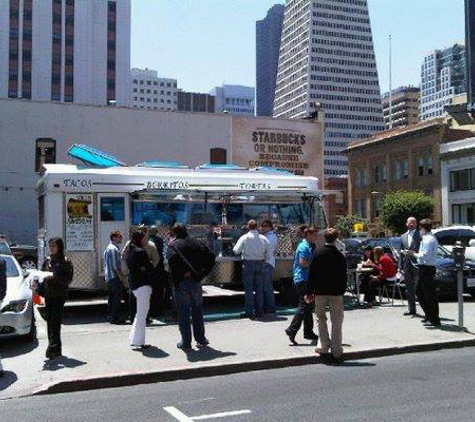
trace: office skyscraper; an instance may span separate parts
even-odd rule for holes
[[[426,120],[443,116],[445,115],[445,106],[452,104],[454,97],[467,92],[467,73],[466,52],[464,44],[455,44],[451,47],[433,51],[425,57],[421,69],[421,120]]]
[[[55,101],[74,102],[101,105],[109,104],[128,105],[130,97],[129,89],[130,67],[130,26],[131,22],[130,0],[0,0],[0,98],[20,98],[44,101]]]
[[[255,89],[252,87],[237,85],[227,85],[225,84],[220,87],[215,87],[209,94],[215,97],[215,113],[228,112],[229,114],[255,116]]]
[[[384,129],[379,83],[367,0],[287,0],[281,41],[274,108],[274,117],[297,118],[307,117],[321,106],[325,111],[325,175],[329,177],[347,173],[347,158],[342,152],[350,141],[369,136]]]
[[[282,4],[276,4],[267,12],[267,16],[263,19],[256,22],[256,112],[257,116],[272,116],[276,82],[277,69],[279,56],[279,52],[285,6]]]

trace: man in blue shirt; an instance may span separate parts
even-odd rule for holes
[[[415,252],[411,250],[405,252],[410,256],[414,256],[417,260],[419,272],[419,279],[416,290],[420,305],[425,314],[425,318],[424,322],[428,325],[438,327],[441,325],[439,314],[439,306],[434,279],[436,271],[435,265],[439,243],[432,233],[432,222],[428,219],[424,219],[419,222],[420,232],[422,239],[420,245],[419,252]]]
[[[314,227],[307,227],[304,232],[304,238],[298,245],[294,256],[293,277],[294,285],[297,291],[299,303],[296,313],[290,325],[285,331],[292,344],[297,344],[295,337],[303,322],[304,328],[304,338],[310,340],[314,341],[318,340],[318,336],[314,333],[313,328],[314,325],[313,316],[314,303],[307,303],[305,297],[307,290],[307,283],[309,267],[317,239],[318,230]]]
[[[110,233],[110,242],[104,253],[104,266],[105,280],[107,284],[109,296],[108,299],[108,321],[112,324],[122,324],[125,322],[120,317],[120,308],[122,296],[122,291],[123,287],[120,276],[121,270],[121,263],[119,247],[122,241],[122,236],[119,230],[115,230]]]

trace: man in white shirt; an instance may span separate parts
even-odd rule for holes
[[[273,278],[276,260],[275,261],[275,256],[278,245],[278,239],[276,234],[273,229],[273,224],[271,220],[264,220],[261,224],[261,233],[266,237],[269,242],[269,257],[265,264],[264,288],[263,291],[263,313],[275,314],[276,312]]]
[[[406,251],[407,255],[417,258],[419,273],[419,279],[417,285],[417,295],[421,306],[425,314],[425,320],[422,321],[428,325],[438,327],[441,325],[439,314],[439,307],[438,300],[434,278],[436,273],[436,260],[439,243],[432,233],[432,222],[428,219],[422,219],[419,224],[422,239],[418,253],[410,250]]]
[[[242,274],[245,293],[245,312],[244,316],[253,319],[262,316],[263,310],[263,293],[265,264],[269,259],[269,241],[263,235],[258,232],[258,226],[256,220],[251,220],[247,223],[249,232],[240,237],[232,251],[237,255],[241,254],[242,258]]]

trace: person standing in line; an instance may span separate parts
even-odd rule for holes
[[[264,220],[261,225],[261,232],[267,239],[269,243],[269,257],[265,264],[265,273],[263,295],[263,313],[275,314],[276,310],[273,278],[276,261],[275,257],[278,244],[278,238],[273,228],[273,224],[271,220]]]
[[[261,317],[263,313],[263,295],[265,263],[269,260],[270,254],[270,248],[268,239],[257,231],[258,226],[256,221],[251,219],[248,223],[248,232],[240,237],[232,251],[237,255],[241,254],[242,258],[242,275],[245,292],[245,312],[243,316],[252,319]]]
[[[6,262],[0,255],[0,309],[1,307],[2,302],[6,295],[7,285],[7,277]],[[0,357],[0,378],[4,377],[4,370],[2,365],[1,356]]]
[[[105,251],[104,252],[104,270],[105,278],[108,288],[108,313],[107,320],[112,324],[123,324],[124,322],[120,317],[120,310],[123,285],[121,279],[121,266],[119,246],[122,242],[122,236],[119,230],[115,230],[110,233],[110,242]]]
[[[416,305],[416,299],[415,290],[417,275],[417,269],[415,265],[416,258],[407,255],[401,254],[401,266],[404,273],[404,281],[406,288],[406,293],[408,304],[408,311],[403,314],[406,316],[415,316],[417,312]],[[417,229],[417,221],[415,217],[409,217],[406,222],[407,232],[401,236],[402,246],[403,250],[411,250],[417,253],[420,247],[421,239],[420,233]]]
[[[151,278],[153,266],[145,249],[148,241],[146,235],[142,232],[134,232],[129,247],[127,263],[130,273],[130,287],[136,299],[136,312],[129,338],[130,346],[135,350],[143,350],[150,347],[150,345],[145,344],[145,338],[146,320],[150,305],[150,299],[152,291],[151,282]]]
[[[174,284],[179,327],[182,339],[176,346],[184,350],[191,349],[191,342],[190,313],[192,318],[193,335],[198,347],[205,347],[210,343],[205,335],[205,331],[203,315],[203,299],[201,282],[211,271],[215,264],[215,254],[208,246],[189,236],[185,226],[177,222],[172,228],[170,234],[170,241],[168,249],[168,261]]]
[[[165,270],[164,261],[164,243],[162,238],[158,234],[158,230],[156,226],[151,226],[148,233],[149,235],[149,241],[154,244],[159,259],[154,271],[155,275],[155,281],[152,287],[152,292],[150,312],[149,313],[151,317],[157,317],[169,302],[169,298],[167,298],[167,293],[169,296],[168,281],[167,274]]]
[[[130,278],[128,264],[128,256],[131,239],[125,245],[121,255],[121,259],[122,271],[126,275],[129,282],[128,297],[128,307],[129,319],[131,323],[134,319],[136,311],[136,298],[130,286]],[[146,239],[146,244],[144,248],[153,266],[153,269],[157,267],[160,261],[159,255],[157,249],[155,245],[152,241],[148,240],[148,230],[146,226],[142,226],[137,230],[142,233],[143,233]],[[151,324],[152,320],[149,314],[146,319],[147,324]]]
[[[326,244],[315,253],[310,263],[306,294],[305,299],[308,303],[315,303],[319,339],[318,344],[315,352],[324,356],[328,354],[331,347],[332,357],[336,360],[340,360],[343,354],[342,341],[342,326],[344,314],[344,307],[343,296],[346,290],[347,284],[347,265],[345,257],[339,251],[336,245],[338,237],[338,231],[333,228],[328,228],[324,234]],[[328,329],[326,311],[327,306],[329,307],[332,326],[332,334],[330,339]]]
[[[45,260],[42,266],[42,271],[52,272],[53,275],[45,278],[43,283],[42,294],[45,300],[48,340],[48,347],[46,351],[46,357],[49,359],[54,359],[62,355],[61,329],[64,307],[68,291],[68,287],[73,278],[73,266],[71,262],[64,254],[64,242],[60,237],[56,237],[49,240],[50,255]]]
[[[432,229],[432,223],[430,219],[424,219],[419,222],[420,231],[422,238],[418,253],[411,250],[406,250],[405,253],[410,257],[414,256],[417,260],[419,277],[416,289],[416,293],[419,300],[419,303],[425,314],[425,318],[423,321],[426,325],[438,327],[441,325],[439,314],[439,307],[435,283],[434,279],[436,271],[435,265],[439,243],[431,231]]]
[[[304,232],[304,238],[299,244],[294,255],[293,274],[293,278],[294,286],[297,292],[298,298],[298,307],[289,327],[285,331],[292,344],[298,344],[295,340],[296,335],[300,328],[303,321],[304,335],[305,340],[317,341],[318,337],[313,330],[314,324],[313,317],[314,303],[307,303],[305,296],[307,292],[307,286],[308,270],[317,239],[318,231],[316,227],[307,227]]]

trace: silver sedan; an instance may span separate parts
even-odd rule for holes
[[[30,340],[35,340],[35,329],[32,292],[24,275],[23,270],[15,258],[9,255],[1,255],[6,262],[7,268],[7,289],[6,296],[0,305],[0,339],[10,337],[23,336]]]

